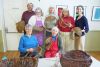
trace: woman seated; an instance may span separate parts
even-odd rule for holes
[[[36,37],[37,36],[32,35],[32,26],[28,24],[25,26],[25,30],[26,34],[23,35],[20,39],[19,46],[18,50],[20,51],[20,57],[23,57],[27,55],[28,56],[32,56],[30,57],[36,56],[38,52],[37,47],[38,49],[38,41]]]
[[[58,34],[59,31],[57,27],[53,27],[52,30],[52,36],[46,39],[46,50],[44,54],[44,55],[46,58],[55,57],[57,53],[61,50],[61,39],[59,35]]]

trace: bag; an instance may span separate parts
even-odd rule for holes
[[[73,50],[68,52],[67,52],[64,54],[62,56],[60,60],[62,67],[90,67],[91,63],[92,63],[92,59],[90,57],[87,53],[80,50]]]
[[[81,37],[82,36],[82,32],[80,28],[78,27],[76,27],[74,28],[75,36]]]
[[[39,32],[44,31],[44,27],[41,27],[33,26],[33,31]]]
[[[47,18],[46,16],[45,22],[49,22],[48,21],[50,22],[56,20],[56,17],[54,16],[48,16]]]
[[[20,57],[14,58],[3,60],[0,62],[0,67],[37,67],[38,65],[38,59],[40,52],[41,54],[42,49],[43,48],[39,47],[37,49],[39,53],[39,54],[34,57],[31,57],[31,56],[32,55],[28,52],[24,57]],[[29,53],[30,54],[30,57],[29,55],[28,57]]]
[[[20,21],[16,23],[16,28],[19,33],[23,33],[25,29],[24,26],[25,28],[25,22],[24,21]]]
[[[82,32],[80,28],[78,27],[74,27],[76,28],[73,28],[70,34],[70,38],[74,40],[76,38],[74,37],[79,38],[82,36]]]

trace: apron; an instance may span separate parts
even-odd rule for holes
[[[55,57],[57,52],[58,52],[59,48],[58,50],[58,38],[56,38],[56,41],[53,41],[53,39],[51,45],[50,49],[45,51],[45,56],[46,58]]]
[[[44,35],[44,31],[40,31],[42,32],[39,32],[35,34],[38,40],[39,46],[42,46],[43,45]],[[39,27],[43,27],[42,21],[40,20],[36,20],[36,22],[35,26]]]

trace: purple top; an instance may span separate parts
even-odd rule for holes
[[[43,25],[41,20],[36,20],[36,22],[35,26],[40,27],[44,26]]]
[[[39,32],[36,34],[35,34],[37,38],[39,45],[40,46],[44,45],[43,44],[44,36],[44,34],[42,30],[41,32]],[[39,27],[43,27],[42,21],[40,20],[36,20],[36,22],[35,26]]]
[[[29,20],[32,15],[35,15],[35,12],[34,11],[30,12],[29,11],[25,11],[22,15],[21,21],[22,20],[26,21],[25,22],[25,26],[27,24]]]

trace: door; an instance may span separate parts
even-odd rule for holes
[[[24,10],[25,11],[26,10],[27,0],[4,0],[3,4],[4,2],[4,16],[5,20],[4,18],[5,22],[4,21],[5,25],[4,23],[6,34],[6,38],[7,50],[18,50],[18,46],[20,37],[22,34],[17,33],[16,26],[16,24],[19,20],[20,22],[21,16]]]

